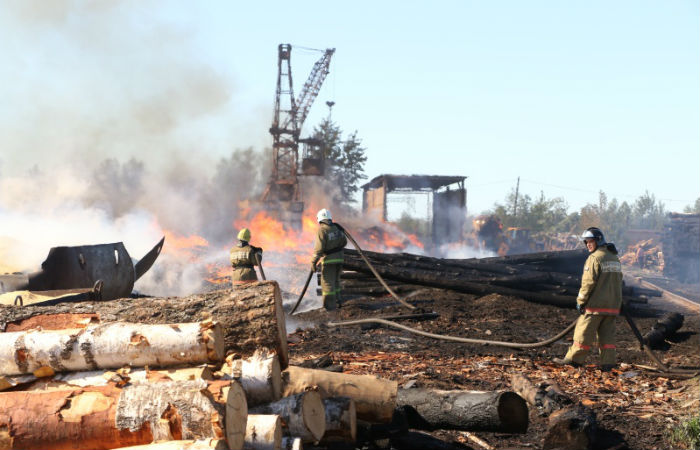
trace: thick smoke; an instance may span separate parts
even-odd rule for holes
[[[259,195],[268,161],[260,152],[236,148],[267,141],[266,118],[234,114],[236,90],[224,63],[216,65],[204,59],[191,30],[169,18],[165,3],[153,1],[122,1],[20,0],[7,3],[0,11],[0,24],[6,37],[0,44],[5,61],[0,71],[0,93],[7,107],[0,109],[0,272],[37,270],[51,246],[124,242],[132,257],[140,258],[165,234],[172,236],[153,270],[135,287],[154,294],[184,294],[201,285],[201,262],[228,257],[219,253],[232,241],[233,226],[241,200]],[[206,241],[198,255],[187,255],[173,247],[182,239],[196,236]]]
[[[240,113],[234,76],[223,55],[211,57],[211,50],[197,47],[196,31],[180,24],[168,14],[168,2],[116,0],[12,0],[0,8],[0,25],[7,39],[0,40],[4,62],[0,69],[0,94],[6,107],[0,109],[0,272],[37,270],[52,246],[83,245],[123,241],[132,258],[140,258],[166,234],[166,245],[155,266],[135,285],[136,290],[155,295],[184,295],[200,290],[212,266],[228,264],[228,248],[235,242],[236,223],[251,216],[243,214],[244,200],[259,198],[269,176],[271,158],[260,149],[272,141],[267,131],[273,105],[251,108],[266,115]],[[338,187],[327,181],[303,184],[306,207],[310,212],[328,206],[349,230],[387,226],[337,206]],[[288,300],[299,292],[308,266],[291,253],[269,260],[268,277],[279,280]],[[319,304],[313,282],[308,298],[309,304]],[[297,249],[310,257],[312,239],[307,247]],[[405,251],[421,252],[419,248],[409,247]],[[401,235],[396,227],[388,232]]]

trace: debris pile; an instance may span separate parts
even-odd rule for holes
[[[657,239],[647,239],[628,246],[627,251],[620,258],[621,263],[630,266],[635,266],[640,268],[663,273],[665,264],[664,255],[661,244]]]

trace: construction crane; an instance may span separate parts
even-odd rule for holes
[[[278,48],[278,71],[273,122],[269,130],[273,137],[273,165],[270,179],[262,197],[262,201],[266,210],[273,214],[287,226],[300,229],[304,205],[299,180],[299,175],[322,175],[324,168],[321,142],[312,138],[300,139],[300,133],[305,120],[329,71],[330,61],[336,49],[326,49],[321,57],[314,65],[308,78],[304,84],[298,98],[294,97],[291,64],[291,54],[292,46],[288,44],[280,44]],[[304,144],[304,153],[300,173],[299,168],[299,143]]]

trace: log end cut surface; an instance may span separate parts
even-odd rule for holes
[[[325,408],[320,394],[315,391],[309,391],[303,397],[302,413],[304,423],[316,441],[320,441],[324,434],[326,429],[326,425]]]
[[[502,423],[506,429],[510,429],[517,433],[526,433],[529,422],[529,411],[526,403],[523,398],[513,392],[502,392],[498,399],[498,414]]]
[[[243,448],[245,439],[248,411],[245,393],[239,382],[233,382],[226,388],[225,395],[226,402],[225,413],[225,428],[226,438],[229,448],[234,450]]]

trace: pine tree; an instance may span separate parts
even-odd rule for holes
[[[325,178],[338,186],[340,193],[339,201],[346,204],[356,203],[354,196],[360,189],[359,182],[367,178],[364,172],[364,165],[367,159],[365,153],[366,149],[357,135],[357,130],[344,139],[339,126],[329,119],[325,119],[321,124],[314,129],[314,137],[322,141],[325,160]]]

